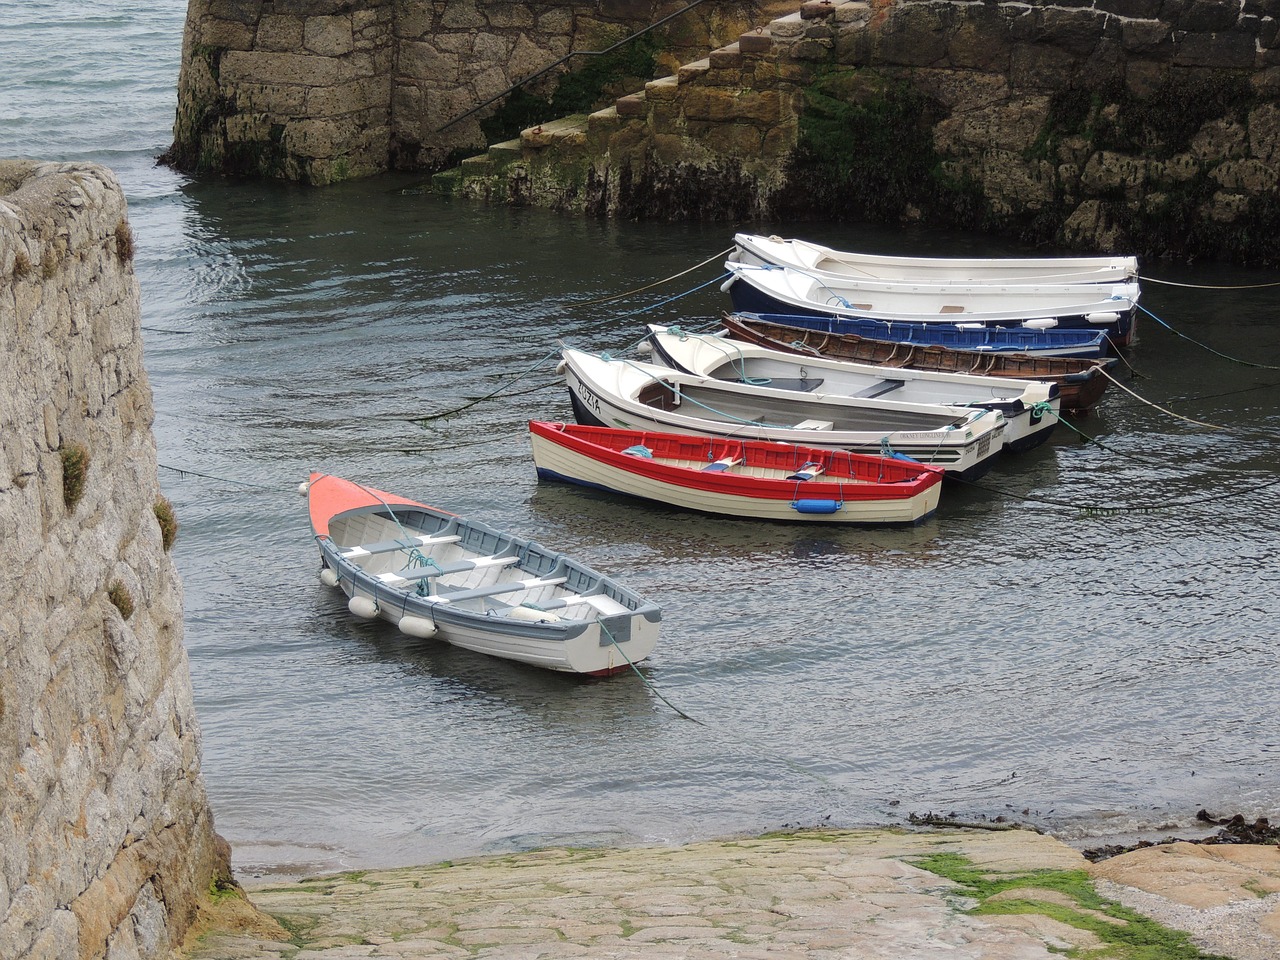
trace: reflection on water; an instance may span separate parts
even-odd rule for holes
[[[886,531],[730,522],[536,480],[525,423],[571,416],[556,364],[561,343],[626,355],[649,323],[709,324],[728,304],[715,283],[734,224],[656,225],[571,219],[544,211],[478,206],[412,193],[398,176],[320,190],[233,181],[188,182],[152,162],[168,140],[184,3],[31,1],[0,36],[1,76],[44,77],[40,110],[0,111],[0,141],[20,153],[111,162],[129,194],[162,481],[182,524],[174,554],[186,587],[186,628],[210,798],[240,870],[304,871],[428,860],[551,843],[663,842],[772,829],[783,824],[896,822],[912,811],[1025,817],[1068,837],[1190,823],[1195,811],[1269,813],[1280,800],[1274,634],[1280,615],[1276,544],[1280,342],[1274,290],[1200,290],[1154,283],[1250,284],[1275,278],[1232,266],[1147,264],[1140,334],[1124,376],[1095,414],[1060,427],[1046,446],[1002,460],[978,485],[948,485],[937,514],[919,527]],[[318,562],[297,484],[318,468],[476,516],[582,558],[663,604],[663,640],[640,672],[599,682],[563,677],[404,637],[384,623],[357,622],[317,579]],[[886,253],[1025,253],[1010,242],[910,228],[768,223],[736,226]],[[118,39],[133,72],[94,74],[107,36]],[[125,84],[104,111],[96,81]],[[706,259],[710,263],[674,282],[640,290]]]

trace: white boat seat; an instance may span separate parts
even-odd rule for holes
[[[557,599],[537,604],[535,609],[546,611],[561,609],[578,604],[590,602],[592,596],[580,594],[571,594]]]
[[[900,379],[885,379],[850,396],[857,398],[863,398],[867,399],[879,397],[904,386],[906,380]]]
[[[425,565],[409,567],[397,571],[380,574],[379,579],[386,581],[410,581],[427,579],[444,575],[469,571],[494,566],[508,566],[518,562],[519,557],[515,555],[495,555],[484,557],[479,557],[443,564],[429,563]]]
[[[535,589],[547,586],[555,586],[565,582],[568,577],[560,576],[558,577],[538,578],[516,581],[506,581],[481,587],[440,594],[433,597],[423,598],[431,602],[446,603],[499,595],[504,593]]]
[[[587,604],[595,608],[598,615],[613,616],[632,612],[629,608],[610,597],[598,588],[583,594],[573,594],[547,601],[528,605],[535,609],[545,611],[562,610],[570,606]]]
[[[440,536],[422,536],[385,541],[367,545],[360,545],[339,550],[341,556],[347,559],[355,559],[362,558],[376,554],[402,550],[410,550],[424,546],[432,546],[457,542],[462,538],[458,535],[444,535]]]

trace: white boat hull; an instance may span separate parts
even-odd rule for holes
[[[735,251],[731,258],[740,263],[760,265],[771,263],[835,275],[845,280],[878,284],[1073,284],[1124,283],[1137,278],[1138,263],[1134,256],[1119,256],[1020,258],[933,258],[881,255],[842,251],[799,239],[772,237],[740,233],[735,235]]]
[[[580,423],[635,429],[657,429],[699,435],[768,440],[878,454],[886,449],[947,469],[949,476],[974,480],[989,470],[1003,446],[1004,416],[997,411],[976,411],[950,407],[900,404],[894,407],[857,404],[844,398],[816,398],[789,391],[735,385],[634,361],[609,360],[567,348],[562,363],[575,415]],[[658,398],[674,387],[674,408],[664,409],[641,399],[643,390],[652,389]],[[859,429],[846,426],[853,418],[882,416],[886,425]],[[887,426],[893,420],[918,419],[921,428]],[[749,413],[764,410],[760,419],[750,418]]]
[[[921,292],[903,289],[871,293],[831,275],[813,273],[774,264],[754,266],[729,261],[724,265],[730,274],[721,287],[729,293],[736,312],[764,314],[807,314],[872,319],[891,322],[1018,325],[1036,328],[1080,328],[1105,330],[1114,344],[1129,343],[1139,294],[1137,283],[1070,286],[1064,294],[1027,293],[992,285],[934,288]]]
[[[616,645],[603,635],[599,621],[591,622],[583,632],[566,640],[550,634],[539,637],[526,625],[517,630],[500,631],[491,624],[482,624],[482,628],[466,621],[450,622],[441,618],[437,612],[435,616],[436,631],[433,638],[463,649],[554,671],[590,675],[605,675],[620,672],[648,657],[656,647],[660,624],[641,617],[635,618],[627,642]],[[343,579],[339,585],[348,597],[363,597],[378,603],[378,618],[398,627],[405,613],[383,591],[377,599],[369,581],[362,583]]]
[[[359,618],[387,620],[409,636],[438,639],[462,648],[555,671],[600,675],[622,671],[649,656],[657,643],[661,609],[606,576],[537,543],[427,505],[332,476],[315,473],[306,486],[314,535],[322,560],[321,581],[347,595],[349,612]]]
[[[886,367],[813,356],[802,357],[716,335],[686,333],[678,329],[649,325],[655,359],[671,367],[718,380],[759,382],[790,381],[818,381],[815,392],[827,395],[851,396],[885,390],[878,395],[896,401],[953,406],[999,408],[1007,421],[1003,439],[1007,450],[1024,451],[1045,442],[1059,420],[1060,404],[1057,387],[1042,381]]]

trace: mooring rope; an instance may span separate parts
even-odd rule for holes
[[[1115,516],[1127,514],[1149,514],[1172,510],[1178,510],[1233,499],[1237,499],[1280,485],[1280,476],[1272,476],[1243,490],[1232,490],[1181,500],[1169,500],[1154,504],[1108,506],[1083,504],[1078,501],[1067,501],[1027,494],[1020,494],[987,485],[979,481],[960,481],[971,487],[1008,499],[1069,510],[1086,517]]]
[[[689,268],[673,275],[627,291],[584,301],[575,301],[569,305],[576,307],[592,305],[625,298],[663,284],[667,283],[724,257],[736,248],[730,247]]]
[[[1233,285],[1223,285],[1193,284],[1160,279],[1146,276],[1135,275],[1136,279],[1146,282],[1191,289],[1214,290],[1241,290],[1270,288],[1280,286],[1280,281],[1253,284]]]
[[[842,789],[839,785],[823,774],[812,770],[784,755],[737,737],[725,737],[725,741],[735,746],[747,746],[752,754],[775,760],[794,772],[801,774],[838,791]],[[656,696],[679,716],[696,724],[715,734],[720,734],[719,729],[692,716],[674,704],[658,690],[627,655],[603,621],[599,618],[598,622],[603,632],[631,669],[651,691]]]
[[[416,422],[423,423],[451,416],[499,395],[504,395],[504,391],[552,359],[561,355],[558,348],[536,361],[533,365],[487,394],[445,411],[411,418]],[[723,274],[706,282],[643,308],[609,318],[611,320],[624,316],[639,314],[661,307],[699,291],[724,279],[727,274]],[[647,335],[632,343],[632,348],[647,339]],[[548,384],[534,389],[544,389]]]
[[[603,619],[598,617],[597,621],[602,631],[608,638],[610,642],[627,663],[633,673],[664,703],[683,719],[705,726],[703,722],[693,717],[675,705],[663,695],[639,669],[622,648],[613,634],[608,628]]]
[[[1129,301],[1135,307],[1140,310],[1175,335],[1219,357],[1242,365],[1261,369],[1280,370],[1280,366],[1257,363],[1237,358],[1221,352],[1179,331],[1145,307],[1133,301]]]
[[[416,422],[423,423],[451,416],[490,399],[502,394],[507,388],[517,383],[554,357],[558,356],[558,351],[554,351],[547,354],[513,378],[501,384],[489,393],[474,399],[454,408],[441,412],[422,415],[412,418]],[[545,385],[535,389],[544,389]]]
[[[1126,386],[1113,376],[1104,368],[1099,368],[1099,373],[1113,383],[1117,387],[1144,404],[1180,420],[1216,430],[1229,430],[1230,428],[1220,425],[1194,419],[1177,413],[1143,397],[1135,391]]]
[[[281,492],[278,487],[256,483],[236,480],[183,468],[179,468],[158,462],[156,467],[177,473],[182,478],[193,476],[216,481],[255,489],[270,490]]]
[[[1058,414],[1058,422],[1064,425],[1074,432],[1083,440],[1118,456],[1142,463],[1153,464],[1161,464],[1166,462],[1160,458],[1131,453],[1111,447],[1096,438],[1085,433],[1060,414]]]

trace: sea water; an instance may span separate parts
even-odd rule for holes
[[[630,356],[648,321],[709,328],[728,303],[717,282],[734,229],[805,236],[845,248],[932,255],[1028,253],[1007,242],[935,231],[831,223],[666,225],[600,221],[433,197],[402,175],[314,190],[286,184],[187,178],[154,163],[170,142],[185,4],[179,0],[0,3],[0,156],[95,160],[115,169],[129,198],[162,484],[182,524],[174,554],[185,588],[185,636],[203,739],[203,773],[218,825],[242,874],[379,866],[557,844],[667,843],[795,826],[899,823],[914,814],[1027,821],[1078,843],[1132,833],[1192,832],[1195,812],[1273,814],[1280,800],[1277,514],[1280,289],[1275,274],[1228,266],[1143,263],[1145,314],[1123,378],[1093,415],[1059,427],[1049,445],[1003,461],[976,486],[947,486],[937,515],[914,529],[876,530],[718,520],[536,480],[525,422],[572,415],[556,364],[561,344]],[[337,593],[323,586],[299,485],[313,468],[354,478],[534,537],[614,575],[664,607],[663,638],[639,675],[585,682],[403,636],[386,624],[354,621]]]

